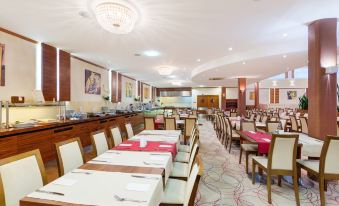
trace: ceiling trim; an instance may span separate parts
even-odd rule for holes
[[[39,42],[37,41],[27,37],[14,32],[6,29],[2,27],[0,27],[0,31],[16,37],[27,41],[32,43],[36,44]]]

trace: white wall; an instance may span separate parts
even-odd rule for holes
[[[160,103],[164,103],[163,104],[162,106],[166,106],[181,107],[192,107],[192,97],[160,97]]]
[[[226,88],[226,99],[238,99],[238,88]]]
[[[259,104],[269,104],[270,102],[270,89],[259,89]]]
[[[192,91],[192,107],[196,108],[197,106],[197,96],[200,95],[218,95],[219,97],[219,106],[221,106],[221,88],[217,87],[218,88],[193,88]]]
[[[5,45],[5,54],[4,58],[5,62],[5,86],[3,87],[0,86],[0,100],[6,100],[10,101],[10,96],[24,96],[26,102],[32,101],[32,92],[35,88],[35,81],[36,59],[36,44],[27,41],[8,34],[6,33],[0,32],[0,43]]]
[[[143,85],[143,102],[146,103],[147,103],[152,100],[152,97],[151,86],[144,84]],[[145,91],[147,90],[149,95],[148,98],[145,98]]]

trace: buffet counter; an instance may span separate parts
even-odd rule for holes
[[[40,150],[44,162],[57,158],[54,146],[54,143],[62,141],[75,137],[80,137],[83,148],[84,147],[91,145],[91,140],[90,136],[92,132],[99,130],[106,130],[107,137],[112,137],[109,128],[116,125],[120,128],[123,137],[127,136],[126,135],[125,123],[130,122],[132,123],[134,132],[137,133],[143,129],[143,112],[134,112],[125,114],[109,115],[102,117],[95,117],[79,120],[70,120],[39,124],[33,127],[25,128],[20,128],[0,129],[0,159],[24,152],[36,149]]]

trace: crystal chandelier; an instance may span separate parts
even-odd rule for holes
[[[105,1],[100,3],[95,6],[94,11],[97,20],[100,25],[106,30],[113,33],[118,34],[125,34],[130,33],[133,29],[138,17],[138,14],[136,10],[130,5],[126,3],[121,2],[109,1]]]

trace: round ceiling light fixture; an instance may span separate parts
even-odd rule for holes
[[[163,76],[167,76],[172,74],[173,70],[174,70],[173,67],[167,66],[162,66],[157,68],[159,75]]]
[[[98,22],[104,29],[112,33],[117,34],[127,34],[131,32],[134,28],[139,16],[137,11],[132,5],[125,1],[117,0],[97,0],[92,4],[92,8]]]

